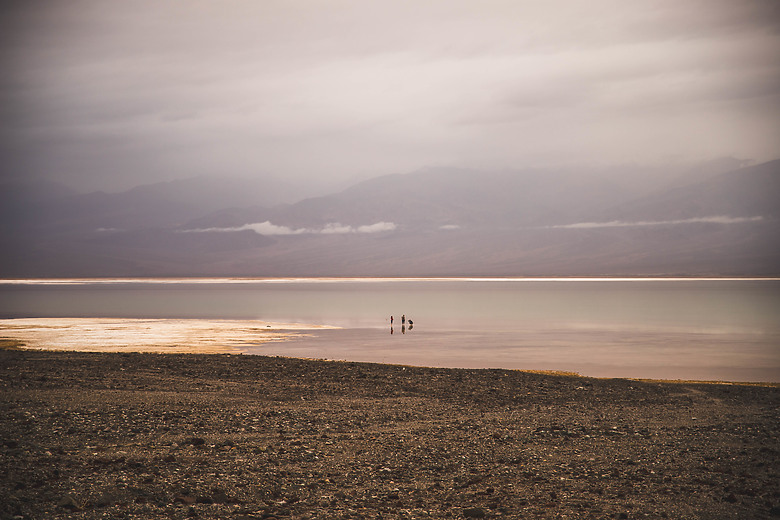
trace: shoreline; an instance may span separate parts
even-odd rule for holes
[[[492,333],[432,330],[425,329],[408,334],[387,334],[387,327],[359,328],[300,323],[286,323],[244,319],[160,318],[0,318],[0,341],[30,349],[91,352],[148,352],[153,353],[270,355],[302,359],[327,359],[422,367],[492,369],[572,373],[587,377],[658,381],[685,381],[772,385],[780,383],[779,369],[767,352],[742,359],[736,348],[730,347],[730,358],[708,358],[712,338],[731,345],[740,345],[739,341],[752,339],[737,336],[713,338],[681,333],[635,338],[620,331],[587,332],[584,336],[576,330],[526,330],[522,335],[502,336]],[[657,354],[676,345],[684,351],[666,363]],[[628,348],[634,342],[648,348]]]
[[[656,281],[780,281],[780,276],[686,276],[672,275],[666,276],[648,275],[646,276],[571,276],[567,277],[467,276],[439,277],[211,277],[207,276],[177,277],[96,277],[92,278],[68,277],[36,278],[0,278],[0,285],[53,285],[126,284],[225,284],[330,283],[355,282],[364,283],[442,281],[447,282],[455,281],[470,282],[554,282],[567,281],[572,282],[611,281],[615,282]]]
[[[534,350],[524,350],[520,346],[513,357],[498,357],[490,363],[481,362],[464,346],[451,347],[450,342],[438,343],[429,335],[404,339],[401,343],[390,341],[376,329],[354,329],[298,323],[274,323],[256,320],[89,318],[18,318],[0,320],[0,347],[69,352],[134,352],[168,354],[233,354],[286,357],[293,359],[335,360],[427,368],[494,369],[516,370],[533,373],[568,374],[589,378],[643,381],[780,386],[780,380],[727,377],[716,373],[713,367],[670,367],[672,377],[658,376],[664,369],[654,365],[641,368],[642,358],[637,358],[631,365],[586,363],[576,354],[567,364],[550,358],[534,359]],[[711,374],[716,377],[700,377],[704,374]],[[771,376],[776,372],[770,371],[765,374]]]
[[[238,355],[55,352],[39,350],[0,350],[0,472],[7,476],[0,484],[0,517],[99,519],[104,517],[238,519],[393,518],[422,519],[550,517],[585,518],[768,518],[780,515],[780,489],[775,468],[780,467],[780,388],[747,385],[651,382],[489,369],[450,369]]]
[[[223,352],[239,350],[254,354],[447,367],[558,370],[577,372],[591,377],[746,382],[780,382],[780,365],[777,360],[780,331],[775,319],[777,282],[660,282],[656,284],[609,282],[600,285],[587,282],[555,283],[504,283],[502,278],[495,284],[483,280],[476,282],[409,283],[320,285],[174,286],[6,287],[4,310],[8,316],[72,316],[179,317],[180,323],[200,327],[204,316],[246,319],[261,317],[269,320],[338,325],[341,330],[296,331],[294,336],[280,330],[276,336],[264,338],[257,325],[235,327],[227,321],[215,322],[212,332],[201,329],[195,342],[180,331],[175,339],[151,338],[153,331],[138,331],[146,350],[194,351]],[[64,348],[98,350],[137,350],[126,328],[118,334],[73,333]],[[389,309],[406,311],[417,321],[413,335],[388,325]],[[50,335],[34,344],[55,348]],[[19,335],[0,332],[0,336],[24,339]],[[138,318],[139,330],[149,321]]]
[[[415,365],[399,363],[387,363],[371,361],[359,361],[342,359],[290,356],[274,354],[265,354],[249,353],[239,350],[216,350],[212,351],[202,350],[193,351],[158,348],[146,350],[134,350],[128,349],[118,350],[55,349],[43,347],[27,347],[22,340],[0,338],[0,351],[64,353],[113,354],[189,355],[194,356],[221,356],[225,355],[236,356],[246,356],[329,363],[354,363],[392,367],[439,370],[506,371],[547,376],[564,377],[603,381],[616,380],[634,381],[642,383],[710,385],[745,386],[773,388],[780,388],[780,382],[680,379],[647,378],[629,377],[602,377],[585,375],[578,372],[562,370],[526,369],[518,368],[476,368],[436,367],[424,365]]]

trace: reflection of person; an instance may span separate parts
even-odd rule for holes
[[[406,329],[405,325],[402,325],[402,334],[405,334],[406,330]]]
[[[394,332],[393,327],[391,324],[390,331],[391,336]]]

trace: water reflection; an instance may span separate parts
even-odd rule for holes
[[[136,318],[137,331],[126,324],[102,336],[84,326],[74,327],[65,349],[128,349],[136,339],[149,347],[193,351],[191,347],[217,349],[226,346],[253,353],[444,366],[558,369],[608,377],[618,376],[780,381],[780,280],[543,280],[415,280],[247,281],[232,283],[226,280],[115,282],[70,281],[65,285],[0,283],[0,318],[44,317],[65,319],[102,317],[117,320]],[[292,322],[341,326],[343,330],[308,333],[301,340],[264,344],[261,333],[237,322],[259,323],[287,323]],[[388,323],[387,309],[402,309],[424,321],[424,329],[414,330],[414,323],[404,314],[403,342],[394,337],[394,319]],[[181,331],[163,342],[158,328],[143,335],[145,325],[166,317],[170,327]],[[15,338],[18,331],[2,327],[0,335]],[[39,342],[44,342],[45,329],[38,326]]]
[[[407,330],[407,326],[406,325],[402,325],[401,330],[402,334],[405,334]],[[411,321],[410,321],[408,326],[408,330],[411,332],[413,328],[413,325]],[[393,325],[390,325],[390,334],[393,335],[394,333],[394,329]]]

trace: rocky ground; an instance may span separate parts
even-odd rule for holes
[[[0,518],[149,518],[306,519],[379,518],[392,519],[469,518],[715,518],[754,519],[780,517],[780,388],[742,385],[646,382],[610,380],[499,370],[456,370],[229,355],[101,354],[3,350],[0,361]]]

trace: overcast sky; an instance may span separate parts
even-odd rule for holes
[[[147,182],[207,174],[259,175],[268,173],[295,179],[344,179],[406,172],[428,166],[498,168],[704,160],[725,155],[762,161],[780,157],[780,1],[676,0],[503,1],[427,0],[140,1],[6,1],[1,8],[0,165],[4,176],[47,176],[86,189],[120,189]]]

